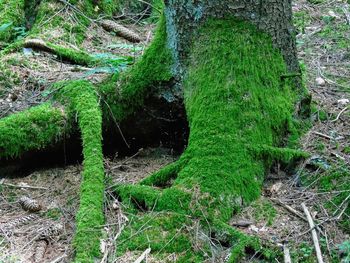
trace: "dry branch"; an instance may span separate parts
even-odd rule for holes
[[[296,210],[290,206],[282,202],[278,199],[272,198],[270,198],[270,200],[277,204],[281,206],[296,216],[303,220],[307,222],[307,219],[300,213]]]
[[[292,263],[290,253],[290,251],[287,245],[288,244],[284,244],[283,246],[284,256],[284,263]]]
[[[141,263],[148,255],[151,251],[151,249],[149,248],[145,250],[142,254],[134,263]]]
[[[27,189],[40,190],[47,190],[47,188],[43,187],[39,187],[27,185],[18,185],[2,182],[4,181],[0,181],[0,185],[16,188],[23,188]]]
[[[55,50],[47,45],[46,42],[40,39],[26,39],[24,43],[24,47],[29,48],[33,48],[41,50],[48,52],[53,53],[55,54]]]
[[[313,241],[315,248],[317,259],[318,263],[322,263],[324,262],[323,259],[322,254],[319,243],[317,233],[315,229],[315,225],[313,221],[312,217],[308,209],[305,204],[306,203],[302,203],[301,205],[306,216],[310,227],[312,229],[311,232]]]

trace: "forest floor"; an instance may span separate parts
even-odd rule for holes
[[[307,86],[313,96],[312,113],[312,125],[301,141],[301,148],[310,153],[311,157],[303,161],[292,171],[283,169],[278,163],[267,176],[262,197],[233,218],[230,223],[250,235],[257,236],[263,240],[290,249],[294,262],[316,262],[310,228],[305,219],[301,205],[305,203],[321,230],[319,234],[322,252],[326,262],[339,262],[341,253],[346,254],[350,259],[350,167],[350,113],[350,4],[345,1],[337,0],[314,1],[298,0],[293,3],[295,22],[298,31],[297,42],[300,60],[305,67],[307,75]],[[73,235],[75,213],[79,204],[79,192],[81,164],[59,167],[41,168],[24,177],[0,177],[0,262],[35,262],[34,258],[41,256],[43,262],[70,262],[73,254],[70,244]],[[7,66],[13,78],[0,78],[0,118],[41,103],[50,97],[47,87],[58,81],[85,78],[95,83],[99,82],[109,74],[111,69],[82,67],[61,61],[53,54],[29,49],[24,49],[2,57],[0,62]],[[116,241],[123,228],[128,222],[128,215],[123,213],[123,208],[110,189],[114,183],[136,183],[153,172],[176,159],[167,149],[143,149],[133,156],[106,158],[105,163],[107,188],[105,192],[105,206],[106,224],[100,227],[104,229],[104,238],[101,242],[101,251],[104,256],[104,262],[134,262],[144,251],[129,252],[121,258],[116,258],[114,252]],[[94,25],[87,30],[87,36],[82,45],[87,52],[101,56],[105,55],[122,56],[127,55],[137,59],[152,39],[154,25],[129,19],[129,26],[141,35],[144,41],[138,44],[133,44]],[[43,209],[34,217],[23,211],[19,200],[23,196],[27,196],[39,202]],[[47,243],[37,242],[37,236],[54,224],[63,225],[63,231]],[[230,249],[224,247],[214,262],[224,262]],[[177,254],[171,254],[161,262],[175,262]],[[246,262],[256,262],[253,254]],[[158,262],[149,255],[147,262]],[[61,32],[51,32],[53,38],[58,36]]]

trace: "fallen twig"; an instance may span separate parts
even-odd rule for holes
[[[320,136],[326,138],[330,140],[334,140],[334,138],[325,134],[319,132],[313,131],[312,133]]]
[[[306,218],[300,213],[296,210],[290,206],[284,203],[279,200],[274,198],[270,198],[270,200],[277,204],[281,206],[296,216],[305,221],[308,222]]]
[[[342,109],[339,113],[335,119],[331,120],[331,122],[337,122],[335,121],[339,120],[340,117],[342,113],[343,113],[349,108],[347,107],[346,107]]]
[[[48,188],[43,187],[39,187],[27,185],[18,185],[7,183],[2,182],[4,181],[0,181],[0,185],[5,186],[17,188],[23,188],[27,189],[40,190],[47,190]]]
[[[315,248],[317,258],[317,262],[319,263],[323,263],[322,253],[320,247],[316,230],[314,229],[315,227],[315,225],[311,215],[308,209],[305,204],[306,203],[302,203],[301,205],[306,216],[310,227],[312,229],[311,232],[313,241]]]
[[[284,244],[283,246],[284,256],[284,263],[292,263],[290,253],[290,251],[287,245],[288,244]]]
[[[149,253],[150,255],[151,249],[152,248],[149,248],[145,250],[139,258],[135,261],[133,262],[136,263],[141,263],[148,255]]]

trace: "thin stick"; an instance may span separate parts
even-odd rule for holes
[[[64,259],[64,258],[68,256],[65,254],[62,255],[58,257],[49,263],[57,263]]]
[[[270,200],[271,200],[277,204],[281,206],[287,210],[301,219],[307,222],[309,221],[304,217],[296,210],[290,206],[284,203],[279,200],[274,198],[270,198]]]
[[[148,255],[149,253],[150,255],[151,249],[152,248],[149,248],[145,250],[139,258],[135,261],[133,262],[136,263],[141,263]]]
[[[37,190],[47,190],[47,188],[43,187],[39,187],[27,185],[16,185],[8,183],[3,183],[5,182],[0,181],[0,185],[11,187],[18,188],[23,188]]]
[[[320,136],[326,138],[330,140],[334,140],[334,138],[325,134],[319,132],[313,131],[312,133]]]
[[[339,113],[335,119],[331,120],[331,122],[337,122],[335,121],[339,120],[340,117],[342,113],[343,113],[349,108],[347,107],[346,107],[342,109]]]
[[[311,232],[313,241],[315,248],[317,258],[317,262],[319,263],[323,263],[322,253],[320,247],[316,230],[314,229],[315,225],[313,221],[312,217],[308,209],[305,204],[306,203],[302,203],[301,205],[306,216],[310,227],[312,229]]]
[[[284,244],[283,246],[284,254],[284,263],[292,263],[290,253],[290,251],[287,245],[288,244]]]

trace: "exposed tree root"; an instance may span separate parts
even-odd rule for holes
[[[58,58],[64,61],[67,61],[72,63],[86,66],[90,66],[95,65],[98,61],[99,60],[95,59],[85,52],[80,50],[75,50],[71,48],[67,48],[63,47],[47,42],[44,41],[40,39],[28,39],[24,41],[23,45],[24,47],[37,49],[52,53],[52,54],[57,55]]]
[[[66,127],[66,115],[63,109],[59,107],[55,107],[49,103],[32,108],[27,111],[23,112],[0,119],[0,158],[18,157],[25,152],[32,150],[41,149],[48,146],[53,143],[64,134]]]
[[[82,176],[83,180],[81,185],[80,200],[80,205],[76,217],[76,232],[74,240],[74,246],[76,250],[75,262],[91,262],[93,258],[100,256],[99,247],[101,233],[100,229],[96,229],[95,227],[103,224],[104,220],[103,212],[104,180],[104,172],[102,148],[102,113],[98,101],[94,87],[86,81],[78,81],[70,83],[60,90],[59,94],[57,94],[57,99],[61,100],[69,105],[70,114],[76,114],[82,138],[84,162],[83,161],[84,168]]]
[[[99,246],[101,231],[96,226],[102,225],[104,220],[103,215],[104,169],[102,151],[102,112],[99,105],[98,91],[102,96],[105,119],[112,120],[106,116],[113,116],[114,121],[121,121],[134,112],[142,105],[146,96],[150,96],[152,92],[146,88],[167,80],[171,77],[168,67],[164,67],[164,62],[169,63],[169,54],[165,49],[165,25],[163,21],[160,32],[162,32],[143,57],[131,71],[125,74],[122,81],[122,87],[116,94],[115,85],[117,78],[113,78],[108,82],[103,84],[96,90],[92,85],[85,81],[76,81],[65,83],[58,83],[55,87],[54,103],[48,103],[31,109],[27,111],[9,116],[0,120],[0,158],[6,158],[17,157],[28,151],[44,148],[51,144],[56,140],[61,140],[64,134],[70,135],[76,118],[82,135],[84,160],[84,169],[80,197],[80,206],[76,218],[77,229],[73,244],[76,251],[76,262],[91,262],[93,258],[99,256]],[[26,46],[39,47],[50,52],[59,52],[57,46],[40,41],[28,41]],[[159,57],[159,50],[164,50]],[[155,55],[159,58],[154,60]]]

